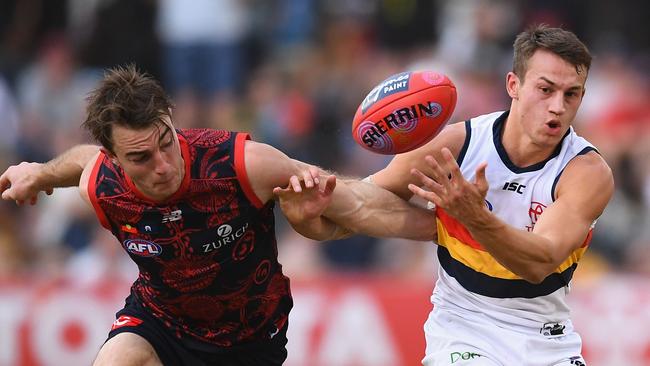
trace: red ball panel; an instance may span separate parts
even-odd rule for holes
[[[352,131],[353,137],[358,144],[372,152],[383,154],[397,154],[409,151],[423,145],[432,139],[445,126],[452,114],[455,107],[457,98],[455,85],[445,75],[428,71],[421,72],[410,72],[393,75],[376,86],[368,95],[359,107],[354,117]]]

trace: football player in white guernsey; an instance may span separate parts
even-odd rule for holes
[[[407,200],[417,196],[426,199],[436,211],[438,254],[441,266],[432,298],[433,308],[424,327],[427,345],[423,365],[524,365],[537,366],[560,365],[583,365],[580,336],[574,331],[565,299],[573,273],[589,242],[594,224],[612,196],[614,185],[611,170],[593,146],[575,133],[571,125],[582,101],[591,60],[590,52],[572,32],[539,24],[518,35],[514,43],[514,69],[506,75],[506,90],[512,99],[510,109],[481,116],[448,126],[429,143],[413,151],[395,156],[388,166],[367,179]],[[285,215],[304,235],[315,236],[326,227],[322,222],[346,227],[350,216],[370,197],[360,190],[364,186],[356,184],[349,197],[347,209],[338,205],[318,206],[328,202],[322,190],[309,189],[300,194],[288,189],[276,190]],[[343,181],[335,189],[342,193],[348,185]]]

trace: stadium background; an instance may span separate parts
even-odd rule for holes
[[[583,105],[575,123],[576,129],[597,145],[615,172],[616,194],[596,228],[592,246],[576,274],[571,298],[575,326],[582,333],[589,365],[650,365],[650,61],[650,32],[647,25],[648,4],[644,1],[587,1],[439,0],[0,0],[0,169],[21,161],[45,161],[74,144],[89,140],[79,126],[84,113],[84,96],[100,78],[102,68],[133,62],[163,81],[177,103],[175,124],[180,127],[211,127],[251,131],[254,139],[272,144],[294,157],[354,176],[364,176],[387,164],[387,157],[371,154],[355,145],[350,135],[350,121],[358,104],[373,85],[396,71],[430,69],[448,74],[458,87],[459,101],[452,122],[509,106],[503,78],[511,66],[511,45],[515,35],[529,22],[544,22],[572,29],[587,43],[595,57]],[[104,338],[136,272],[117,242],[100,228],[92,212],[82,204],[75,189],[63,189],[31,208],[0,202],[0,365],[88,365]],[[422,324],[430,308],[428,301],[437,268],[433,244],[359,237],[319,244],[299,237],[281,219],[278,232],[281,261],[292,282],[296,305],[291,321],[288,365],[339,366],[416,365],[423,354]],[[196,56],[203,60],[188,69],[195,73],[193,86],[182,84],[182,63]]]

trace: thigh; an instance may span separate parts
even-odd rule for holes
[[[565,335],[559,337],[547,338],[540,334],[532,335],[529,338],[526,347],[530,356],[527,364],[530,366],[546,366],[550,365],[557,366],[585,366],[587,362],[581,357],[582,343],[580,335],[572,330]]]
[[[133,349],[138,352],[140,346],[146,345],[146,351],[141,352],[145,354],[153,353],[160,364],[165,365],[202,365],[202,362],[189,352],[182,343],[180,339],[175,336],[174,332],[166,327],[161,321],[154,317],[136,301],[133,297],[129,296],[126,300],[125,307],[117,312],[115,321],[108,336],[108,339],[105,345],[116,343],[118,351],[126,347]],[[128,344],[132,340],[141,340],[133,345]]]
[[[465,319],[454,314],[438,310],[434,310],[430,315],[424,326],[426,341],[426,354],[421,363],[426,366],[497,366],[521,364],[518,358],[505,348],[507,344],[517,347],[517,341],[514,337],[491,325],[483,323],[477,319]]]
[[[287,339],[286,335],[288,324],[285,324],[271,339],[264,341],[244,350],[233,351],[226,354],[216,356],[216,358],[210,357],[204,358],[207,364],[211,365],[216,364],[222,366],[282,366],[287,358],[287,348],[286,350]]]
[[[134,333],[123,332],[109,339],[101,348],[92,366],[161,366],[163,365],[161,361],[154,350],[153,346],[145,339],[141,336]]]
[[[564,360],[559,363],[552,365],[555,366],[585,366],[587,365],[585,360],[580,356],[575,356]]]

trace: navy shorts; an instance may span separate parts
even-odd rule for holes
[[[159,320],[153,316],[130,296],[126,300],[125,307],[116,313],[116,321],[113,328],[109,333],[107,340],[121,333],[127,332],[139,335],[145,339],[151,344],[164,365],[213,366],[278,366],[283,364],[287,357],[286,342],[287,323],[269,340],[264,342],[239,346],[231,349],[209,345],[202,343],[200,349],[191,345],[197,341],[185,342],[178,338]]]

